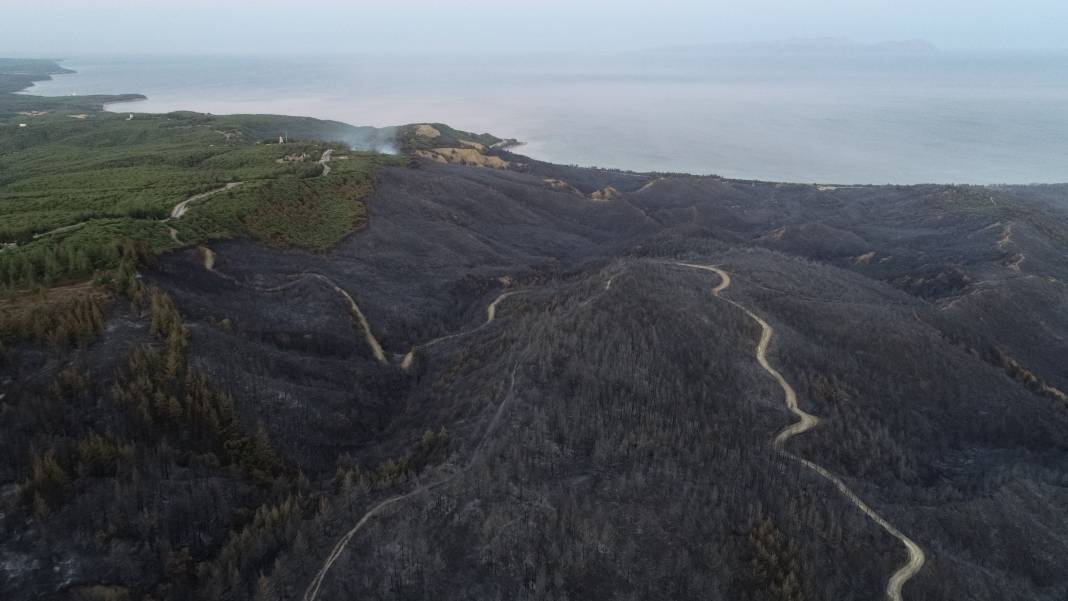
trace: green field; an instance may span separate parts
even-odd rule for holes
[[[324,141],[344,125],[302,118],[244,115],[222,117],[186,112],[161,115],[109,113],[83,103],[57,107],[54,99],[10,93],[12,86],[60,69],[47,61],[0,61],[10,72],[0,78],[0,112],[0,245],[0,287],[18,290],[85,277],[115,264],[117,242],[126,239],[140,240],[156,253],[209,238],[248,236],[272,245],[301,247],[319,251],[327,249],[362,223],[366,212],[362,200],[370,191],[375,167],[405,163],[401,158],[365,152],[352,152],[342,143]],[[196,201],[180,219],[167,220],[173,208],[183,200],[239,181],[241,185]],[[330,175],[323,178],[318,160],[327,149],[335,151]],[[281,132],[303,134],[304,140],[276,143]],[[13,66],[37,74],[12,74]]]

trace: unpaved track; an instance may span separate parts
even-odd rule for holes
[[[516,293],[513,291],[511,292],[507,292],[500,295],[487,307],[486,316],[487,316],[486,321],[482,324],[483,326],[491,322],[495,319],[497,307],[501,301]]]
[[[60,227],[38,234],[34,234],[32,238],[35,240],[48,236],[73,231],[86,225],[86,221],[84,221],[73,224]]]
[[[610,290],[614,280],[619,274],[618,273],[610,276],[605,283],[604,290],[606,292]]]
[[[336,292],[344,297],[348,302],[351,312],[358,322],[363,330],[365,339],[372,351],[375,358],[379,363],[388,364],[385,354],[379,342],[372,333],[369,323],[365,316],[351,295],[343,289],[330,278],[321,274],[315,273],[308,273],[306,276],[322,281],[333,287]]]
[[[174,206],[170,214],[170,219],[179,219],[187,212],[190,204],[202,200],[220,192],[229,190],[240,185],[243,182],[231,182],[222,187],[192,196]]]
[[[345,299],[349,306],[350,312],[363,332],[365,340],[377,361],[382,364],[389,364],[388,360],[381,345],[373,333],[366,317],[351,295],[330,278],[322,274],[311,272],[302,273],[287,283],[272,287],[261,287],[245,284],[230,276],[215,269],[216,253],[206,246],[199,247],[202,260],[202,264],[206,270],[216,275],[241,286],[263,293],[277,292],[296,285],[306,278],[310,278],[325,283],[330,286]]]
[[[214,266],[216,258],[216,253],[207,246],[200,246],[198,249],[201,255],[203,267],[208,271],[218,273],[214,271]]]
[[[323,153],[318,163],[324,168],[321,174],[321,177],[325,177],[329,175],[331,171],[331,168],[328,164],[332,157],[333,149],[326,149]]]
[[[426,349],[439,343],[454,338],[471,334],[481,330],[494,321],[499,303],[511,296],[522,291],[517,290],[505,292],[501,294],[487,306],[486,313],[486,320],[474,328],[443,336],[415,346],[405,355],[401,362],[400,367],[405,370],[409,369],[413,362],[416,350],[421,349]]]
[[[611,290],[614,280],[626,270],[625,266],[608,277],[601,292],[579,303],[578,307],[586,307],[595,302]]]
[[[906,548],[909,557],[906,563],[893,574],[887,583],[886,596],[889,601],[902,601],[902,586],[923,567],[926,558],[922,549],[912,540],[882,517],[854,493],[841,478],[819,465],[785,450],[784,445],[791,438],[816,427],[820,419],[799,407],[796,392],[780,373],[770,365],[767,359],[767,350],[774,331],[767,322],[744,306],[720,294],[731,285],[731,277],[726,271],[714,266],[678,262],[677,265],[716,273],[720,278],[720,283],[712,289],[713,295],[739,308],[761,327],[761,336],[755,351],[757,362],[779,385],[783,391],[787,407],[797,417],[797,421],[783,429],[775,438],[772,444],[774,449],[793,459],[833,484],[844,497],[887,532],[899,540]]]
[[[442,485],[455,478],[455,474],[433,483],[419,487],[405,494],[389,498],[373,507],[361,517],[357,524],[346,533],[335,545],[305,592],[303,601],[312,601],[317,598],[323,582],[331,569],[356,533],[360,531],[369,520],[383,510],[394,504]]]
[[[457,471],[429,484],[422,485],[405,494],[389,498],[374,506],[364,514],[361,518],[336,544],[304,593],[303,601],[315,601],[318,597],[323,582],[331,569],[353,538],[368,522],[371,518],[390,506],[448,483],[464,473],[480,455],[489,437],[499,422],[509,402],[514,396],[516,377],[519,363],[515,363],[511,371],[509,387],[478,443],[468,462]]]
[[[668,178],[662,177],[657,177],[652,179],[642,186],[635,192],[639,193],[645,191],[660,182]]]

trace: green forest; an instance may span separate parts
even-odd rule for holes
[[[157,253],[219,237],[248,236],[269,244],[324,250],[361,225],[366,215],[363,199],[369,193],[376,167],[404,163],[402,159],[368,152],[352,152],[342,143],[315,140],[277,139],[283,134],[307,129],[303,119],[245,116],[221,117],[186,112],[163,115],[112,113],[98,109],[75,114],[67,107],[54,107],[50,99],[0,92],[0,108],[16,97],[20,109],[11,119],[0,119],[0,273],[0,290],[15,291],[89,278],[116,265],[118,244],[124,240],[138,240]],[[34,67],[50,72],[63,72],[49,62],[0,61],[0,69],[7,69],[7,81],[23,81],[10,72]],[[170,217],[175,206],[188,198],[222,189],[193,204],[179,219]],[[318,161],[328,149],[335,154],[328,179]],[[24,105],[40,98],[39,109]]]

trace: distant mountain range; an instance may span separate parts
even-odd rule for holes
[[[661,46],[648,49],[641,52],[676,53],[780,53],[802,53],[819,54],[824,53],[847,54],[912,53],[927,53],[936,51],[937,47],[933,43],[922,39],[892,40],[876,42],[859,42],[845,38],[821,37],[819,38],[795,38],[777,41],[746,43],[731,43],[698,45]]]

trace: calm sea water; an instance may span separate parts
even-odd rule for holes
[[[500,55],[487,48],[487,55],[276,57],[153,57],[69,58],[63,64],[79,72],[39,84],[30,92],[50,95],[139,92],[150,97],[146,102],[114,107],[118,111],[158,112],[185,109],[216,113],[249,112],[305,115],[375,126],[431,121],[445,122],[457,128],[519,138],[527,143],[519,152],[553,162],[644,170],[675,171],[781,181],[853,183],[1019,183],[1068,181],[1068,54],[935,52],[912,55],[861,54],[852,56],[759,54],[674,51],[589,56],[553,55]]]

